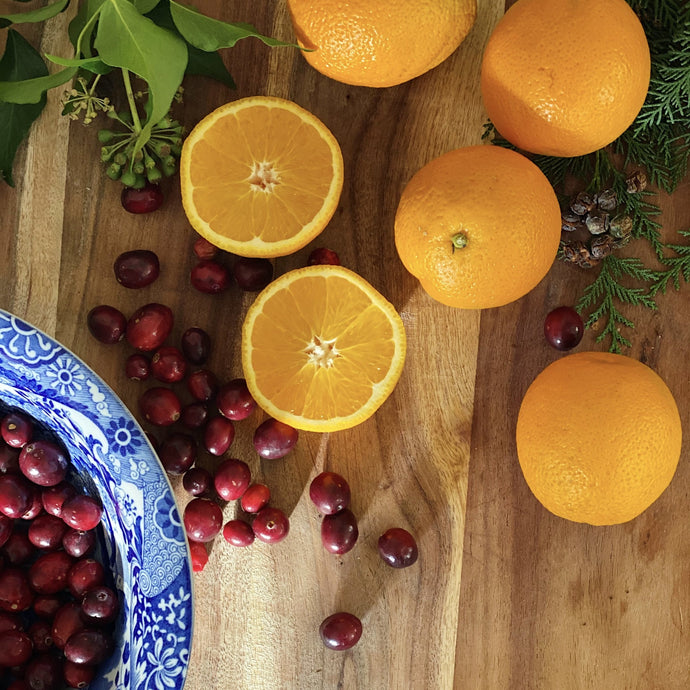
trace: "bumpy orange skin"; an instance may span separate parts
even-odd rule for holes
[[[431,297],[449,306],[470,309],[498,307],[518,299],[535,287],[544,277],[555,259],[560,238],[560,209],[554,190],[542,172],[523,155],[508,149],[487,145],[461,148],[438,157],[416,173],[403,191],[395,217],[395,244],[401,260]],[[455,248],[451,238],[461,232],[468,242],[463,248]]]
[[[306,60],[318,71],[338,81],[354,85],[374,87],[388,87],[402,83],[420,75],[438,65],[455,51],[471,29],[476,17],[476,0],[352,0],[345,2],[338,0],[287,0],[295,34],[301,46],[314,50],[303,54]]]
[[[650,52],[643,28],[638,18],[625,0],[518,0],[498,23],[486,46],[481,69],[481,91],[488,115],[500,134],[522,150],[545,155],[569,157],[588,154],[611,143],[631,125],[645,101],[650,79]]]
[[[541,372],[527,390],[519,412],[516,431],[517,453],[526,482],[538,500],[551,512],[568,520],[596,525],[612,525],[632,520],[650,506],[668,486],[676,470],[680,455],[682,437],[681,422],[674,398],[663,380],[650,368],[634,359],[616,354],[597,352],[581,352],[558,359]]]

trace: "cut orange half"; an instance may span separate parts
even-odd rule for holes
[[[338,204],[343,184],[343,158],[337,139],[318,118],[293,102],[278,98],[258,96],[237,100],[220,107],[201,120],[188,135],[183,145],[180,163],[180,180],[183,206],[190,223],[199,234],[221,249],[246,257],[278,257],[297,251],[317,236],[329,222]]]
[[[271,416],[298,429],[323,432],[349,428],[369,418],[388,397],[400,377],[406,353],[406,337],[402,320],[392,304],[359,275],[341,266],[315,265],[285,273],[262,291],[248,310],[242,329],[242,362],[247,385],[256,402]]]

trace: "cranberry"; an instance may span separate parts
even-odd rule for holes
[[[3,552],[9,563],[13,565],[20,565],[25,563],[35,555],[35,548],[29,539],[27,533],[23,531],[15,530],[10,536],[3,548]]]
[[[13,520],[0,512],[0,547],[2,547],[7,541],[12,533],[13,529]]]
[[[391,528],[381,535],[378,541],[378,551],[382,559],[390,566],[396,568],[402,568],[410,566],[416,562],[418,557],[418,550],[416,542],[413,536],[406,530],[402,528]]]
[[[84,558],[72,563],[67,576],[67,585],[71,593],[76,599],[80,599],[88,591],[93,587],[99,586],[103,584],[105,577],[105,570],[102,564],[94,559],[90,558]]]
[[[310,498],[320,512],[326,515],[334,514],[348,507],[350,502],[350,488],[348,482],[339,474],[332,472],[323,472],[316,476],[312,481],[310,485],[309,492]]]
[[[218,254],[219,248],[214,245],[205,238],[200,236],[195,241],[193,245],[193,251],[198,259],[203,260],[213,259]]]
[[[216,404],[221,414],[231,420],[238,421],[249,417],[256,408],[256,403],[249,391],[245,379],[241,378],[237,378],[221,386],[216,395]]]
[[[354,546],[358,538],[358,528],[357,521],[353,513],[349,509],[345,509],[332,515],[326,515],[323,519],[321,525],[321,536],[324,547],[330,552],[336,554],[343,554],[351,550]]]
[[[194,327],[186,330],[183,334],[181,340],[181,348],[188,361],[192,364],[200,366],[206,362],[210,353],[211,341],[209,336],[202,328]]]
[[[51,633],[52,626],[49,621],[38,619],[32,623],[27,631],[33,643],[34,649],[38,651],[47,651],[53,648],[54,645]]]
[[[0,632],[3,632],[7,630],[24,630],[24,626],[22,618],[19,614],[12,613],[0,610]]]
[[[172,330],[174,319],[170,307],[157,303],[150,303],[139,308],[129,319],[126,326],[126,337],[129,343],[137,349],[144,351],[154,351],[162,345]]]
[[[234,440],[235,432],[233,424],[230,420],[221,416],[210,420],[207,425],[204,434],[204,444],[208,452],[216,456],[221,456],[226,452]]]
[[[38,440],[24,446],[19,457],[19,466],[22,473],[35,484],[42,486],[54,486],[63,481],[67,473],[69,462],[67,455],[54,443]]]
[[[28,480],[22,475],[10,474],[0,476],[0,512],[11,518],[21,518],[32,505],[33,497],[32,487]]]
[[[28,443],[31,438],[33,431],[33,424],[29,418],[24,414],[20,412],[11,412],[4,416],[0,423],[0,434],[7,445],[13,448],[21,448]]]
[[[144,187],[140,189],[129,187],[123,189],[121,195],[121,204],[126,211],[133,214],[141,214],[153,212],[158,209],[162,205],[164,198],[162,193],[158,185],[150,183],[146,183]]]
[[[30,490],[31,496],[31,500],[29,508],[22,514],[21,518],[24,520],[30,521],[43,512],[43,509],[41,495],[41,490],[39,486],[35,484],[31,484]]]
[[[46,513],[35,518],[30,525],[27,533],[29,541],[37,548],[47,550],[53,550],[59,548],[62,544],[63,537],[68,528],[61,518]]]
[[[284,512],[279,509],[271,507],[263,507],[256,515],[253,521],[252,526],[255,536],[260,540],[267,543],[276,543],[284,539],[287,535],[289,531],[289,521]]]
[[[212,484],[213,479],[209,471],[201,467],[192,467],[185,472],[182,481],[184,489],[193,496],[200,496],[208,492]]]
[[[73,564],[74,559],[63,551],[53,551],[40,556],[30,567],[28,575],[29,582],[34,591],[40,594],[54,594],[66,588],[68,581],[68,574]]]
[[[86,531],[93,529],[98,525],[102,517],[103,509],[100,501],[88,495],[78,494],[64,502],[62,508],[61,517],[67,524],[70,527],[77,530]]]
[[[41,493],[42,504],[46,512],[57,517],[61,517],[62,507],[66,500],[76,495],[77,491],[73,485],[65,481],[53,486],[43,489]]]
[[[254,531],[251,525],[243,520],[236,519],[227,522],[223,528],[223,536],[226,541],[234,546],[243,547],[251,545],[255,539]]]
[[[80,558],[90,553],[95,548],[96,540],[96,534],[95,530],[91,530],[85,531],[68,528],[63,537],[62,541],[62,545],[65,551],[70,555],[76,558]]]
[[[137,289],[147,286],[154,282],[158,277],[160,272],[160,268],[158,256],[152,251],[148,250],[132,250],[123,253],[118,256],[114,263],[114,271],[117,281],[126,288]]]
[[[352,648],[360,639],[362,632],[362,625],[360,620],[352,614],[345,612],[338,612],[327,617],[321,624],[319,630],[322,641],[327,648],[338,651],[343,651]]]
[[[113,344],[119,342],[125,336],[127,321],[122,313],[117,309],[108,305],[100,305],[91,309],[87,316],[87,325],[90,332],[97,341],[106,344]]]
[[[71,636],[85,627],[85,623],[82,614],[80,605],[76,602],[72,600],[62,605],[55,614],[52,623],[52,635],[55,646],[59,649],[63,649],[67,641]]]
[[[0,443],[0,474],[15,473],[19,473],[19,467],[18,460],[20,449],[11,447],[3,443]]]
[[[197,454],[197,445],[195,439],[188,434],[180,432],[174,432],[164,439],[160,446],[158,453],[161,462],[166,471],[170,474],[177,475],[185,473],[193,465],[196,460]]]
[[[571,349],[578,345],[583,337],[584,329],[584,324],[582,318],[573,308],[566,306],[560,306],[547,314],[544,324],[544,332],[547,342],[554,348],[562,351]]]
[[[28,581],[27,577],[23,571],[15,567],[7,567],[0,572],[0,610],[12,612],[19,612],[28,610],[31,606],[33,599],[33,594]]]
[[[175,422],[180,418],[181,410],[181,404],[179,399],[175,392],[170,389],[161,387],[154,387],[144,392],[139,400],[139,405],[140,411],[144,418],[152,424],[159,426],[169,426]]]
[[[114,590],[104,585],[90,587],[83,596],[81,604],[82,612],[86,618],[87,622],[91,624],[102,625],[114,621],[119,608],[119,603],[117,595]]]
[[[215,470],[214,479],[214,486],[217,493],[223,500],[228,501],[239,499],[244,493],[250,484],[251,478],[250,470],[247,464],[238,459],[232,458],[228,458],[220,463]]]
[[[193,572],[202,572],[207,563],[209,558],[207,549],[205,544],[203,543],[190,540],[189,545]]]
[[[269,503],[270,499],[270,490],[268,486],[259,483],[249,486],[241,498],[241,506],[244,511],[248,513],[257,513]]]
[[[183,519],[186,532],[190,540],[201,542],[207,542],[212,540],[220,532],[223,517],[220,507],[214,502],[209,499],[197,497],[191,500],[185,507]]]
[[[55,655],[46,652],[34,657],[27,664],[24,671],[24,679],[31,690],[58,690],[62,687],[63,675],[62,673],[63,661]]]
[[[80,689],[88,687],[95,676],[97,668],[93,665],[77,664],[66,659],[63,666],[63,672],[64,680],[70,688],[75,688]]]
[[[218,380],[214,373],[206,369],[201,369],[191,373],[187,380],[187,386],[190,393],[195,400],[205,402],[211,400],[215,395],[218,388]]]
[[[38,617],[52,620],[63,603],[62,597],[58,594],[51,595],[39,595],[34,599],[32,607],[33,611]]]
[[[125,363],[125,374],[129,379],[137,381],[143,381],[148,379],[150,375],[150,360],[144,355],[140,353],[134,353],[128,357]]]
[[[292,448],[298,440],[298,431],[294,428],[273,418],[269,418],[259,425],[254,433],[253,442],[255,449],[262,458],[269,459],[276,459],[284,457]]]
[[[208,407],[205,403],[197,401],[184,406],[181,411],[180,422],[189,429],[198,429],[204,426],[208,420],[209,412]]]
[[[11,667],[23,665],[31,658],[33,651],[33,644],[31,638],[25,632],[18,630],[7,630],[0,633],[0,667]]]
[[[231,278],[230,273],[226,267],[214,260],[201,260],[192,268],[190,277],[192,286],[201,292],[209,294],[217,294],[227,289],[230,283]]]
[[[102,630],[86,628],[75,633],[70,637],[65,645],[64,650],[65,657],[70,661],[79,664],[98,665],[109,655],[112,645],[112,641]]]
[[[307,263],[309,265],[340,265],[341,263],[338,254],[334,251],[324,247],[313,249],[309,255]]]
[[[151,361],[151,372],[154,377],[160,381],[167,383],[172,383],[180,381],[185,377],[187,365],[182,352],[177,348],[173,346],[162,346],[155,353]]]
[[[252,292],[260,291],[270,283],[273,278],[273,264],[269,259],[263,258],[240,257],[235,262],[233,266],[233,276],[237,284],[242,290]]]

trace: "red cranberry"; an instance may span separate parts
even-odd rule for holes
[[[257,513],[269,503],[270,499],[270,490],[268,486],[259,483],[249,486],[241,498],[241,506],[244,511],[248,513]]]
[[[18,448],[12,448],[4,443],[0,443],[0,474],[15,473],[19,473],[19,467],[18,460],[20,449]]]
[[[47,651],[53,648],[54,645],[51,633],[52,626],[49,621],[40,619],[38,619],[32,623],[27,631],[33,643],[34,649],[40,652]]]
[[[102,564],[94,559],[90,558],[84,558],[72,563],[67,576],[67,585],[72,595],[77,599],[81,599],[87,591],[94,587],[100,586],[105,581],[105,570]]]
[[[27,533],[29,541],[37,548],[47,550],[53,550],[59,548],[62,544],[63,537],[68,528],[61,518],[46,513],[35,518],[30,525]]]
[[[14,613],[28,610],[31,606],[33,599],[33,594],[26,574],[18,568],[14,567],[7,567],[0,572],[0,609]]]
[[[19,614],[12,613],[0,610],[0,632],[3,632],[7,630],[24,630],[24,624],[22,618]]]
[[[7,542],[11,535],[13,530],[13,520],[0,512],[0,548]]]
[[[77,664],[66,659],[63,666],[63,676],[65,681],[69,687],[78,689],[87,688],[95,676],[97,667],[92,665]]]
[[[32,505],[33,497],[32,487],[28,480],[22,475],[10,474],[0,476],[0,512],[11,518],[21,518]]]
[[[158,303],[151,303],[139,308],[129,319],[126,326],[126,337],[129,343],[137,349],[144,351],[154,351],[162,345],[172,330],[174,320],[172,310],[168,307]]]
[[[15,530],[10,536],[3,548],[3,552],[9,563],[13,565],[19,565],[24,564],[35,555],[35,548],[29,539],[27,533],[23,531]]]
[[[580,342],[583,336],[584,330],[584,324],[580,315],[573,308],[566,306],[561,306],[548,313],[544,323],[544,332],[547,342],[554,348],[562,351],[571,349],[577,346]]]
[[[193,465],[196,460],[197,454],[197,447],[195,439],[188,434],[180,432],[174,432],[164,439],[160,446],[158,453],[161,462],[166,471],[170,474],[177,475],[185,473]]]
[[[49,441],[39,441],[29,443],[23,447],[19,457],[19,467],[23,474],[36,485],[43,486],[54,486],[63,481],[67,473],[69,461],[62,449]]]
[[[339,474],[332,472],[323,472],[316,476],[312,481],[310,485],[309,492],[310,498],[320,512],[326,515],[334,514],[348,507],[350,500],[350,488],[348,482]]]
[[[227,522],[223,528],[223,536],[226,541],[234,546],[243,547],[251,545],[255,539],[254,531],[251,525],[243,520],[236,519]]]
[[[181,410],[181,404],[179,399],[175,392],[170,389],[161,387],[153,387],[142,394],[139,400],[139,407],[142,415],[149,423],[159,426],[168,426],[174,423],[180,418]]]
[[[319,631],[322,641],[327,648],[338,651],[343,651],[352,648],[360,639],[362,632],[362,625],[360,620],[352,614],[345,612],[338,612],[327,617],[320,625]]]
[[[143,381],[148,379],[150,375],[150,360],[144,355],[140,353],[135,353],[128,357],[125,363],[125,374],[129,379],[137,381]]]
[[[0,434],[7,445],[13,448],[21,448],[27,444],[30,440],[33,432],[33,424],[28,416],[20,412],[11,412],[4,416],[0,423]]]
[[[87,531],[95,528],[100,522],[103,512],[103,508],[100,501],[88,495],[78,494],[64,502],[62,509],[61,516],[68,526],[76,530]]]
[[[68,579],[68,574],[73,564],[74,559],[63,551],[53,551],[40,556],[30,567],[28,575],[29,582],[34,591],[40,594],[55,594],[67,587]]]
[[[325,548],[330,552],[336,554],[343,554],[351,550],[354,546],[358,538],[358,527],[356,519],[353,513],[349,509],[345,509],[335,514],[324,516],[321,525],[321,532],[322,542]]]
[[[114,590],[104,585],[91,587],[84,594],[81,603],[82,612],[86,618],[87,622],[91,624],[101,625],[110,623],[115,620],[119,607],[119,603],[117,595]]]
[[[219,248],[214,245],[205,238],[200,236],[195,241],[193,245],[193,251],[198,259],[203,260],[213,259],[219,253]]]
[[[282,510],[267,506],[260,510],[256,515],[253,521],[252,526],[255,536],[260,540],[267,543],[276,543],[283,540],[287,535],[289,531],[289,520]]]
[[[188,361],[192,364],[200,366],[206,362],[210,353],[211,341],[209,336],[202,328],[194,327],[186,330],[183,334],[181,340],[181,348]]]
[[[118,256],[114,263],[114,271],[117,281],[126,288],[137,289],[147,286],[154,282],[158,277],[160,272],[160,268],[158,256],[152,251],[148,250],[132,250],[123,253]]]
[[[43,489],[41,493],[42,504],[46,512],[57,517],[61,517],[62,507],[66,500],[76,495],[77,491],[73,485],[65,481],[53,486]]]
[[[158,209],[162,205],[164,198],[162,193],[158,185],[150,183],[146,183],[144,187],[140,189],[136,189],[132,187],[126,187],[122,190],[121,197],[121,204],[126,211],[133,214],[141,214],[153,212]]]
[[[262,458],[269,459],[276,459],[284,457],[292,448],[298,440],[298,430],[273,418],[269,418],[259,425],[254,433],[253,442],[255,449]]]
[[[307,263],[309,265],[340,265],[341,263],[338,254],[334,251],[324,247],[313,249],[309,255]]]
[[[228,501],[239,499],[244,493],[250,484],[251,478],[251,473],[247,464],[238,459],[232,458],[228,458],[220,463],[215,470],[214,479],[214,485],[216,492],[223,500]]]
[[[190,374],[187,380],[187,386],[190,393],[195,400],[199,401],[206,402],[212,399],[218,389],[218,380],[214,373],[206,369],[201,369]]]
[[[58,594],[51,595],[37,595],[33,602],[32,608],[37,617],[52,620],[63,603],[62,597]]]
[[[418,548],[414,537],[406,530],[402,528],[391,528],[381,535],[378,541],[378,551],[382,559],[389,565],[395,568],[402,568],[410,566],[416,562],[418,557]]]
[[[208,452],[216,456],[221,456],[226,452],[234,440],[235,432],[233,424],[230,420],[222,416],[211,419],[206,426],[204,434],[204,444]]]
[[[106,344],[113,344],[119,342],[125,336],[127,321],[122,313],[117,309],[108,305],[99,305],[90,310],[87,316],[87,325],[90,332],[97,341]]]
[[[237,284],[242,290],[250,292],[260,291],[270,283],[273,278],[273,264],[269,259],[263,258],[240,257],[235,262],[233,266],[233,276]]]
[[[185,507],[183,519],[188,538],[193,541],[204,542],[211,541],[219,533],[222,526],[222,512],[219,506],[214,502],[206,498],[194,498]]]
[[[79,664],[97,665],[107,658],[110,652],[112,645],[112,639],[101,630],[86,628],[75,633],[70,637],[65,645],[64,650],[65,657],[70,661]]]
[[[27,664],[24,671],[24,679],[31,690],[61,690],[63,678],[62,670],[63,664],[62,660],[53,654],[44,652],[32,658]]]
[[[197,401],[184,406],[181,411],[180,422],[189,429],[198,429],[204,426],[208,420],[209,414],[208,406],[205,403]]]
[[[74,634],[85,627],[85,623],[82,614],[80,605],[76,602],[72,600],[62,605],[55,614],[52,623],[52,635],[55,646],[59,649],[63,649],[68,639]]]
[[[21,518],[27,521],[31,521],[43,512],[43,509],[41,495],[41,490],[39,486],[35,484],[32,484],[30,489],[31,495],[31,502],[29,508],[22,514]]]
[[[193,496],[200,496],[207,493],[212,485],[213,479],[209,471],[201,467],[192,467],[185,472],[182,481],[184,489]]]
[[[155,353],[151,361],[151,372],[154,377],[160,381],[167,383],[172,383],[180,381],[185,377],[187,365],[182,352],[177,348],[173,346],[162,346]]]
[[[31,638],[25,632],[18,630],[7,630],[0,633],[0,667],[6,668],[20,666],[28,662],[32,655],[33,651],[33,644]]]
[[[238,421],[246,418],[250,416],[256,407],[256,403],[250,393],[247,386],[245,378],[237,378],[221,386],[216,395],[216,404],[221,414],[231,420]]]
[[[207,564],[209,557],[206,545],[203,543],[190,540],[189,545],[193,572],[201,572]]]
[[[65,551],[70,555],[76,558],[80,558],[90,553],[95,548],[96,542],[96,534],[95,530],[91,530],[85,531],[68,528],[63,537],[62,541],[62,545]]]
[[[201,260],[192,268],[190,277],[192,286],[201,292],[209,294],[217,294],[227,289],[230,283],[230,273],[226,267],[214,260]]]

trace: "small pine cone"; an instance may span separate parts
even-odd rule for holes
[[[594,209],[595,205],[594,199],[590,195],[585,192],[580,192],[570,201],[570,210],[575,214],[579,216],[584,216]]]
[[[598,263],[598,260],[593,257],[586,243],[579,241],[576,241],[563,244],[563,258],[566,262],[573,263],[583,268],[588,268],[592,267]]]
[[[590,234],[595,235],[599,235],[605,233],[608,229],[609,221],[609,217],[608,213],[592,212],[585,218],[585,223]]]
[[[582,219],[578,216],[572,213],[566,211],[562,213],[561,220],[562,224],[560,229],[564,232],[572,232],[579,229],[583,227]]]
[[[617,197],[615,191],[612,189],[607,189],[600,192],[596,197],[596,204],[598,209],[605,212],[610,212],[615,210],[617,206]]]
[[[600,236],[593,237],[590,243],[590,251],[592,258],[599,260],[602,259],[611,254],[614,247],[615,242],[614,238],[609,235],[598,235]]]
[[[647,187],[647,177],[644,172],[638,170],[632,173],[626,180],[626,186],[628,193],[634,194],[643,192]]]
[[[625,214],[618,214],[610,221],[609,228],[610,234],[615,238],[620,239],[629,238],[632,232],[633,223],[631,217]]]
[[[580,256],[579,248],[575,245],[584,244],[578,242],[572,243],[563,243],[562,248],[562,256],[563,260],[569,263],[578,263]]]

